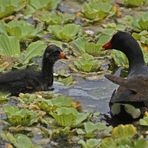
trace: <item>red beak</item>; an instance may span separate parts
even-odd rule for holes
[[[105,45],[101,46],[105,49],[112,49],[112,46],[110,42],[111,41],[107,42]]]
[[[64,52],[61,52],[59,56],[60,59],[68,59],[65,54]]]

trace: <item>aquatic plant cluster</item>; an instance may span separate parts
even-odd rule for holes
[[[148,63],[148,14],[147,10],[148,0],[125,0],[121,1],[109,0],[57,0],[0,0],[0,72],[5,72],[10,70],[26,68],[26,67],[38,69],[40,64],[39,60],[48,44],[54,44],[62,48],[70,59],[63,61],[66,65],[67,69],[55,69],[55,79],[64,85],[69,86],[76,82],[74,75],[79,74],[80,77],[95,79],[102,78],[102,75],[108,71],[121,66],[125,68],[125,72],[128,65],[128,61],[124,54],[117,51],[110,52],[102,50],[102,45],[108,41],[114,33],[118,31],[130,31],[132,35],[139,43],[143,50],[146,62]],[[106,148],[110,146],[112,148],[126,147],[133,148],[144,148],[148,147],[148,135],[147,131],[148,125],[148,113],[146,112],[143,118],[133,124],[121,125],[114,127],[101,120],[101,113],[95,112],[84,112],[80,103],[73,98],[51,92],[35,92],[37,93],[27,94],[20,93],[18,97],[11,96],[3,93],[0,96],[0,147],[32,148],[55,147],[72,147],[95,148]]]

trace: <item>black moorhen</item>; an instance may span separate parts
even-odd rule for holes
[[[129,34],[129,33],[120,31],[113,35],[113,36],[111,40],[103,46],[103,48],[108,49],[115,49],[121,51],[127,56],[129,63],[129,67],[127,79],[124,79],[114,75],[105,75],[106,78],[119,85],[120,85],[118,89],[114,91],[111,98],[110,105],[112,116],[116,116],[119,117],[124,120],[128,118],[130,120],[137,119],[143,114],[143,110],[145,111],[146,108],[148,108],[148,68],[145,63],[142,51],[137,41]]]
[[[35,71],[26,69],[13,71],[6,73],[0,75],[0,91],[5,92],[10,92],[12,96],[13,95],[17,96],[20,92],[25,93],[30,93],[36,91],[44,91],[49,90],[53,83],[53,67],[55,62],[59,59],[66,59],[66,57],[64,53],[60,48],[55,45],[49,45],[45,50],[42,61],[42,67],[41,71]]]

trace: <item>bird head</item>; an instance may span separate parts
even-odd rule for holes
[[[49,45],[45,50],[43,57],[43,60],[50,61],[50,63],[55,63],[57,60],[62,59],[67,59],[67,58],[63,51],[62,50],[62,49],[55,45]]]

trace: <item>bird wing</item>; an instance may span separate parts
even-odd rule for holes
[[[26,72],[23,70],[19,70],[17,71],[13,71],[6,73],[0,75],[0,84],[6,83],[17,82],[15,81],[20,81],[25,78],[27,72]]]
[[[130,90],[134,91],[138,93],[147,95],[148,97],[148,76],[140,75],[136,75],[132,77],[129,79],[125,79],[114,75],[108,74],[109,75],[105,75],[105,77],[114,83],[124,87]]]
[[[136,93],[124,87],[120,86],[119,87],[119,88],[113,92],[110,102],[113,103],[127,103],[131,102],[129,103],[134,102],[146,102],[148,101],[148,97],[147,95],[143,95],[139,93]]]
[[[20,86],[27,87],[31,89],[32,86],[33,88],[38,86],[40,83],[38,79],[40,74],[36,72],[28,70],[19,70],[17,71],[13,71],[3,74],[0,75],[0,86],[9,85],[12,87],[14,86],[15,87]]]
[[[28,70],[20,70],[18,71],[13,71],[8,73],[2,74],[0,76],[0,90],[7,91],[8,91],[15,95],[16,94],[20,93],[21,92],[31,92],[37,89],[38,91],[38,87],[40,88],[42,81],[40,81],[40,73]]]

